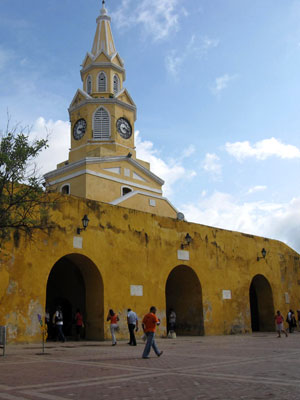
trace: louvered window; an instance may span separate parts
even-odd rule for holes
[[[113,85],[113,89],[115,94],[119,92],[119,89],[120,83],[118,75],[114,75]]]
[[[91,76],[88,76],[86,84],[86,89],[88,94],[91,94],[92,90],[92,81]]]
[[[110,137],[110,118],[109,113],[103,108],[101,107],[95,112],[94,117],[93,138],[96,139],[109,139]]]
[[[105,92],[107,91],[106,84],[106,74],[103,72],[101,72],[98,77],[98,91],[101,92]]]

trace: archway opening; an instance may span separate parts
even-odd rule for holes
[[[204,335],[203,305],[202,296],[202,290],[200,282],[195,272],[189,267],[181,265],[174,268],[169,275],[166,284],[166,302],[167,318],[170,308],[174,309],[176,316],[176,335],[187,335],[191,336]]]
[[[253,332],[261,331],[262,332],[267,332],[274,331],[274,317],[275,313],[274,311],[273,296],[271,287],[267,279],[262,275],[256,275],[253,279],[250,286],[249,293],[250,302],[251,318],[251,327]]]
[[[62,307],[64,323],[64,332],[66,336],[72,337],[75,333],[74,316],[78,307],[81,311],[84,318],[84,328],[83,335],[86,339],[97,340],[104,340],[104,312],[103,283],[101,275],[94,263],[88,258],[79,254],[69,254],[57,261],[51,270],[48,278],[46,296],[46,307],[50,315],[51,319],[58,305]],[[50,337],[54,337],[54,332],[50,332]]]

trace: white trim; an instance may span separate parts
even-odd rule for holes
[[[47,182],[47,187],[50,186],[69,180],[82,175],[87,174],[98,177],[116,182],[127,185],[129,185],[152,192],[160,194],[162,194],[162,190],[156,189],[142,185],[127,181],[123,179],[117,178],[110,175],[105,175],[105,174],[86,169],[82,170],[78,171],[61,178],[59,178],[50,182]]]
[[[45,179],[51,178],[66,172],[87,164],[97,164],[111,162],[120,162],[125,161],[136,167],[138,169],[151,179],[158,183],[158,184],[163,185],[164,181],[133,159],[126,156],[116,156],[114,157],[107,157],[103,158],[99,157],[89,157],[75,162],[64,166],[58,169],[49,172],[44,175]]]
[[[178,211],[168,199],[162,196],[154,195],[156,194],[151,194],[141,191],[137,190],[139,191],[134,191],[129,193],[124,196],[121,196],[121,197],[110,202],[109,204],[114,205],[118,205],[124,201],[132,197],[141,194],[139,195],[143,195],[149,198],[150,197],[152,198],[166,201],[175,212],[178,213]]]
[[[86,99],[92,100],[93,98],[89,95],[83,90],[81,89],[77,89],[77,90],[70,104],[69,110],[71,108],[73,103],[78,95],[79,94],[83,95]]]

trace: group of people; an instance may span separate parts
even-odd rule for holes
[[[152,347],[155,353],[159,357],[164,353],[158,349],[155,339],[155,334],[156,328],[160,323],[160,319],[156,315],[156,307],[152,306],[149,311],[144,317],[142,321],[142,327],[144,334],[145,343],[145,347],[141,358],[148,359]],[[127,314],[127,323],[130,337],[128,345],[135,346],[137,345],[135,335],[139,328],[137,314],[132,310],[128,307]],[[112,309],[110,309],[107,316],[107,321],[110,322],[110,327],[112,338],[112,346],[117,345],[116,334],[119,328],[118,325],[119,317]],[[175,333],[175,329],[176,317],[175,311],[171,308],[169,315],[169,332]]]
[[[281,337],[281,333],[284,333],[287,338],[288,334],[284,328],[284,319],[280,311],[278,310],[275,316],[276,325],[276,329],[278,334],[278,337]],[[294,311],[291,308],[287,314],[286,321],[288,323],[289,329],[289,333],[293,333],[295,327],[296,328],[297,327],[297,323]],[[297,310],[299,329],[300,327],[300,310]]]
[[[56,341],[58,340],[65,343],[66,339],[63,329],[64,323],[64,319],[63,314],[62,307],[59,305],[53,315],[51,320],[49,311],[46,309],[45,318],[45,322],[47,327],[48,335],[52,339]],[[74,318],[74,321],[76,329],[76,340],[80,340],[81,334],[84,327],[83,316],[79,308],[77,308]]]

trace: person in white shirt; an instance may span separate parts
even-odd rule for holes
[[[137,333],[138,329],[138,318],[136,313],[129,308],[128,307],[127,314],[127,322],[130,335],[130,340],[128,344],[134,346],[136,346],[135,330]]]

